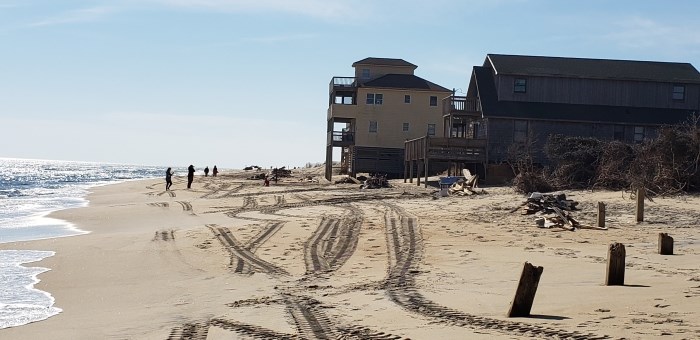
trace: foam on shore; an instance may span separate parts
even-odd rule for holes
[[[49,251],[23,250],[0,250],[0,284],[3,288],[0,292],[0,329],[10,327],[18,326],[46,319],[60,313],[61,309],[54,306],[54,298],[49,293],[34,288],[35,284],[39,282],[38,275],[49,270],[48,268],[23,266],[23,264],[39,261],[47,257],[52,256],[56,253]]]

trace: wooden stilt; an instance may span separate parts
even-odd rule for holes
[[[525,262],[518,285],[515,296],[508,312],[507,317],[525,317],[529,316],[541,275],[543,271],[543,267],[539,266],[537,267],[527,262]]]
[[[425,158],[424,163],[425,179],[424,183],[424,187],[427,188],[428,179],[429,173],[429,165],[428,158]]]
[[[414,167],[414,161],[412,160],[410,161],[409,162],[410,166],[409,171],[409,183],[413,183],[413,179],[414,175],[413,171]]]
[[[598,202],[598,208],[597,223],[597,227],[600,228],[604,228],[605,226],[605,204],[602,202]]]
[[[404,161],[404,181],[402,182],[407,183],[408,169],[408,163],[410,162]]]
[[[417,171],[417,186],[420,186],[421,182],[421,173],[422,169],[421,165],[421,161],[418,161]]]
[[[606,274],[605,285],[609,286],[612,285],[624,285],[625,261],[625,248],[623,244],[619,243],[614,243],[609,246],[607,258],[607,269]]]
[[[659,233],[659,239],[658,243],[659,254],[664,255],[673,255],[673,241],[674,243],[673,237],[670,236],[666,233]]]
[[[645,189],[646,188],[642,187],[637,189],[636,196],[636,220],[638,223],[643,221],[644,219],[644,207],[645,193]]]

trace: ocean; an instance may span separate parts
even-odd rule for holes
[[[16,159],[0,158],[0,243],[70,236],[87,233],[67,222],[47,217],[52,211],[87,206],[85,197],[91,187],[130,180],[163,177],[166,167],[144,166],[80,162]],[[61,312],[59,307],[54,306],[54,300],[50,293],[37,290],[33,286],[39,281],[37,275],[51,269],[31,266],[32,263],[55,254],[49,251],[23,250],[0,250],[0,328],[14,327],[48,318]]]

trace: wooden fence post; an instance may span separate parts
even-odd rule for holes
[[[644,209],[645,191],[645,187],[641,187],[637,189],[636,196],[636,222],[642,222],[644,219]]]
[[[525,317],[530,315],[530,313],[540,278],[544,268],[540,266],[536,267],[526,261],[518,284],[515,296],[511,304],[507,317]]]
[[[605,226],[605,204],[602,202],[598,202],[598,208],[597,223],[597,227],[600,228],[604,228]]]
[[[624,285],[625,259],[625,248],[623,244],[619,243],[614,243],[609,246],[607,257],[607,269],[606,276],[605,285],[609,286],[612,285]]]
[[[658,243],[659,254],[664,255],[673,255],[673,238],[666,233],[659,233],[659,245]]]

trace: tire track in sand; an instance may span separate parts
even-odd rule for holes
[[[419,263],[422,259],[423,251],[422,240],[417,218],[408,214],[398,206],[386,203],[380,203],[387,207],[385,214],[386,237],[389,250],[390,265],[386,283],[387,293],[392,301],[405,309],[448,324],[479,329],[490,329],[510,334],[549,338],[561,338],[582,340],[605,339],[611,339],[606,335],[598,335],[557,329],[525,323],[501,320],[477,316],[439,305],[424,297],[415,286],[415,277],[419,272]]]

